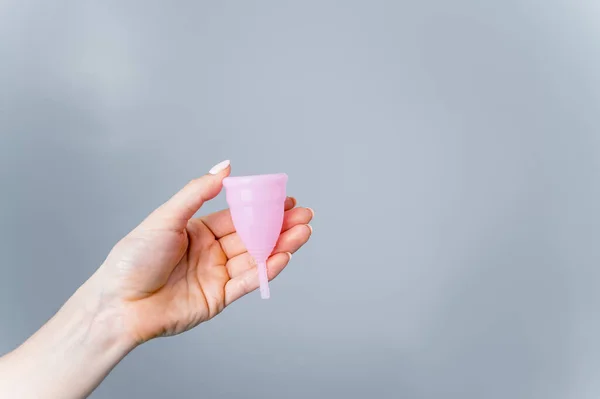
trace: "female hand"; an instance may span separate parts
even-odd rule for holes
[[[89,395],[123,357],[138,345],[153,338],[181,333],[215,316],[230,304],[259,286],[257,269],[236,233],[228,209],[198,218],[193,217],[205,201],[212,199],[222,190],[222,181],[230,172],[229,161],[217,165],[206,175],[194,180],[151,214],[116,245],[98,269],[45,325],[14,351],[0,358],[0,397],[80,399]],[[288,263],[292,254],[308,241],[312,231],[308,224],[314,215],[311,209],[295,207],[296,201],[292,198],[286,198],[283,227],[277,244],[267,263],[269,280],[275,278]]]
[[[213,168],[210,173],[191,182],[167,202],[159,208],[114,247],[99,271],[106,300],[114,307],[121,309],[125,332],[137,342],[143,342],[155,337],[178,334],[214,317],[230,304],[259,286],[257,268],[234,229],[229,210],[224,210],[199,218],[192,218],[204,202],[215,197],[222,190],[222,181],[230,172],[229,162],[225,161]],[[282,232],[276,247],[267,263],[269,280],[275,278],[290,261],[291,255],[307,242],[312,231],[308,224],[314,215],[312,209],[295,207],[296,201],[288,197],[285,203],[285,214]]]

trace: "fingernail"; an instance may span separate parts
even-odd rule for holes
[[[309,228],[311,235],[313,233],[313,229],[311,225],[307,224],[306,226]]]
[[[210,169],[209,173],[213,175],[215,175],[226,169],[230,164],[230,162],[228,159],[217,164]]]
[[[307,208],[311,213],[311,219],[314,218],[315,214],[314,210],[311,208]]]
[[[297,202],[296,198],[295,197],[291,197],[291,196],[289,197],[292,202],[294,207],[296,206]]]
[[[292,253],[291,252],[287,252],[288,256],[289,256],[289,260],[287,261],[291,260],[292,256]]]

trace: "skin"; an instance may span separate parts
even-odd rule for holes
[[[193,217],[203,204],[217,196],[222,189],[222,180],[231,173],[229,165],[214,174],[207,174],[191,182],[146,218],[143,222],[117,243],[99,268],[45,325],[14,351],[0,358],[0,397],[15,398],[57,398],[66,399],[87,397],[125,356],[139,345],[157,337],[172,336],[188,330],[218,315],[226,307],[259,287],[257,268],[236,233],[228,209],[198,218]],[[296,207],[296,200],[288,197],[285,203],[284,225],[277,245],[267,263],[269,279],[273,279],[287,266],[292,254],[307,242],[313,230],[308,224],[315,213],[309,208]]]

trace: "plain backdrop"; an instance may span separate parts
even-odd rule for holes
[[[271,286],[272,298],[263,302],[256,291],[237,302],[217,318],[185,334],[148,343],[131,353],[93,394],[91,398],[544,398],[598,398],[600,391],[600,7],[596,1],[280,1],[52,1],[0,0],[0,354],[10,351],[35,332],[96,269],[114,244],[154,209],[186,183],[223,159],[231,159],[233,175],[287,172],[289,193],[316,211],[313,237]],[[226,207],[223,193],[201,210],[202,214]]]

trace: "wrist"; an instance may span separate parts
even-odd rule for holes
[[[3,377],[0,381],[0,396],[28,398],[42,396],[49,398],[78,398],[87,397],[120,360],[137,345],[125,332],[122,309],[103,288],[102,278],[95,274],[79,288],[54,316],[41,328],[18,348],[7,356],[1,365]]]
[[[138,345],[128,332],[125,317],[125,310],[120,299],[108,290],[101,273],[97,272],[77,290],[61,310],[70,313],[79,314],[73,319],[79,319],[83,328],[80,342],[89,344],[105,350],[126,354]]]

